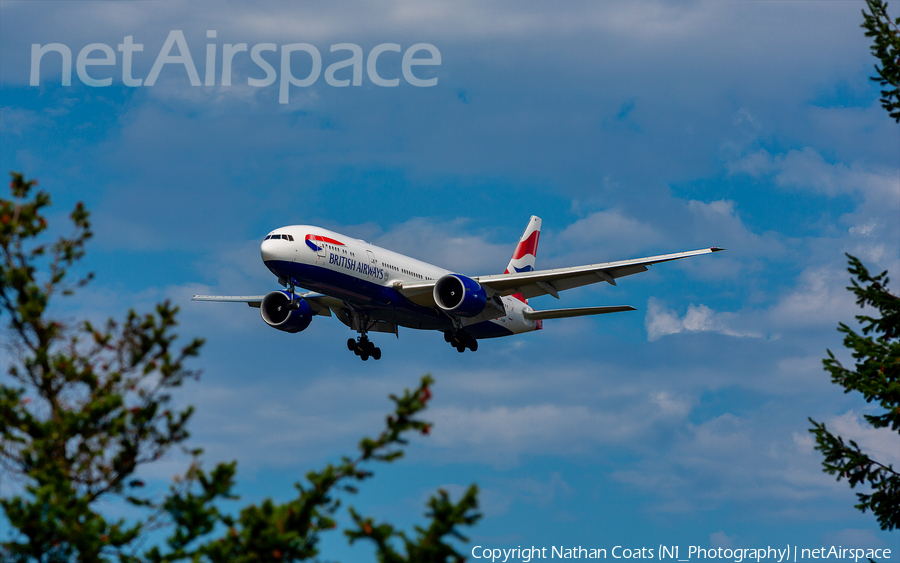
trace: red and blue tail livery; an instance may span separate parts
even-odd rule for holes
[[[516,247],[512,257],[504,273],[517,273],[530,272],[534,271],[535,261],[541,225],[541,218],[532,215],[525,230]]]
[[[636,310],[630,306],[599,306],[535,311],[528,303],[528,299],[548,294],[558,299],[560,291],[600,282],[616,285],[616,279],[645,271],[654,264],[720,251],[717,247],[642,258],[536,271],[535,263],[541,226],[541,218],[532,215],[503,274],[467,276],[319,227],[304,225],[287,226],[272,231],[262,241],[260,249],[263,262],[284,288],[256,296],[226,296],[194,295],[193,301],[243,302],[258,308],[265,323],[281,331],[293,333],[305,330],[315,316],[333,316],[359,335],[347,341],[348,349],[364,360],[381,358],[381,351],[369,338],[369,333],[392,333],[399,336],[399,327],[442,332],[445,340],[460,352],[478,350],[478,340],[512,335],[541,329],[543,320]]]

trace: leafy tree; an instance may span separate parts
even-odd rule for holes
[[[891,117],[900,124],[900,16],[892,21],[887,12],[887,3],[883,0],[866,0],[869,12],[863,11],[864,21],[862,27],[866,29],[865,36],[874,38],[873,44],[870,48],[874,56],[879,59],[881,66],[875,65],[877,76],[871,77],[871,80],[879,82],[883,88],[880,101]]]
[[[198,338],[179,348],[175,332],[177,308],[167,302],[157,305],[155,313],[140,316],[132,310],[121,323],[111,319],[102,327],[64,321],[51,315],[51,300],[89,282],[91,275],[72,281],[71,267],[84,255],[91,232],[88,212],[80,202],[71,214],[74,231],[50,244],[43,242],[48,226],[43,214],[51,199],[45,191],[30,194],[37,184],[13,172],[10,199],[0,199],[0,313],[9,318],[3,341],[9,371],[0,384],[0,462],[5,473],[16,478],[20,492],[0,501],[13,533],[0,544],[2,561],[166,562],[177,561],[241,562],[317,560],[321,534],[334,530],[342,495],[355,492],[358,484],[372,476],[369,464],[400,459],[410,431],[428,434],[431,425],[417,417],[430,400],[432,379],[426,375],[415,389],[391,397],[395,409],[376,438],[363,438],[356,456],[306,474],[306,480],[296,484],[296,496],[283,504],[270,500],[227,511],[227,501],[234,501],[236,463],[224,463],[204,472],[199,460],[200,450],[185,449],[192,409],[172,409],[172,390],[200,374],[184,366],[203,346]],[[442,490],[428,502],[428,527],[417,527],[413,537],[349,509],[355,527],[344,531],[350,541],[371,539],[380,561],[463,561],[451,540],[467,541],[458,528],[477,523],[477,488],[473,484],[456,504]],[[166,494],[153,495],[134,474],[138,467],[158,460],[177,446],[192,454],[193,460],[184,476],[177,477]],[[117,500],[141,512],[139,520],[109,519],[97,508],[101,501]],[[150,549],[144,547],[149,531],[165,530],[166,538]]]
[[[845,392],[860,391],[868,403],[876,401],[885,412],[877,415],[865,415],[866,420],[875,428],[889,428],[900,435],[900,299],[889,292],[887,270],[873,277],[857,258],[848,254],[852,285],[848,287],[856,296],[858,305],[874,307],[881,316],[877,318],[864,315],[855,317],[863,324],[861,336],[841,322],[838,330],[845,334],[844,346],[851,350],[856,363],[855,369],[845,368],[830,351],[823,363],[835,383],[845,387]],[[863,452],[854,440],[846,441],[828,431],[824,423],[819,423],[810,418],[818,449],[824,454],[823,470],[841,479],[846,478],[852,488],[868,483],[873,493],[857,493],[860,502],[855,506],[864,512],[871,509],[883,530],[900,529],[900,473]],[[900,18],[892,21],[887,12],[887,3],[883,0],[866,0],[869,12],[863,11],[865,36],[875,38],[871,50],[882,66],[875,65],[877,76],[870,78],[885,87],[880,101],[891,117],[900,124]]]
[[[862,324],[862,335],[841,322],[838,330],[845,334],[843,345],[851,350],[856,363],[853,369],[843,366],[829,349],[823,363],[835,383],[844,387],[846,393],[858,390],[869,403],[876,402],[880,408],[879,414],[865,415],[867,422],[876,428],[889,428],[900,436],[900,297],[889,293],[887,271],[873,277],[858,259],[848,254],[850,274],[855,277],[848,288],[855,294],[857,305],[873,307],[879,316],[860,315],[855,318]],[[846,478],[852,488],[862,484],[869,484],[873,493],[857,493],[860,502],[855,506],[864,512],[871,509],[882,529],[891,530],[900,528],[900,473],[862,451],[855,441],[845,442],[843,438],[828,431],[824,423],[819,423],[810,418],[813,428],[809,429],[816,439],[816,449],[824,453],[823,470],[841,479]]]

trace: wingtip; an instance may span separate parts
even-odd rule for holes
[[[716,252],[723,251],[727,250],[725,248],[717,247],[711,247],[710,250],[712,252]]]

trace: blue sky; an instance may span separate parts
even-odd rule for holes
[[[168,298],[181,305],[181,334],[208,339],[196,366],[205,372],[179,399],[197,405],[191,444],[205,448],[207,462],[237,459],[243,499],[285,498],[304,473],[349,451],[361,435],[375,431],[389,406],[386,397],[430,373],[436,378],[432,436],[414,440],[405,459],[378,472],[352,503],[363,512],[409,526],[420,521],[428,493],[441,486],[457,494],[472,481],[480,484],[484,519],[471,532],[472,544],[504,548],[529,545],[758,547],[766,545],[896,547],[899,539],[853,508],[854,492],[823,473],[807,429],[810,415],[897,464],[898,436],[869,430],[861,417],[870,406],[832,385],[820,366],[827,347],[845,359],[835,327],[859,312],[847,290],[845,252],[855,253],[875,270],[900,271],[900,134],[879,103],[867,41],[859,27],[863,2],[613,2],[554,5],[538,2],[394,2],[1,2],[0,7],[0,169],[23,171],[53,193],[57,220],[80,199],[92,210],[96,233],[84,265],[97,273],[97,280],[61,307],[73,317],[104,318]],[[399,338],[375,335],[385,358],[363,364],[343,344],[351,334],[336,319],[317,318],[305,332],[289,335],[271,329],[247,306],[189,302],[193,293],[260,294],[278,287],[259,259],[259,240],[273,228],[288,224],[319,224],[467,274],[501,273],[531,213],[544,219],[537,267],[576,265],[720,245],[728,252],[655,267],[646,274],[532,301],[537,308],[630,304],[638,312],[546,322],[544,331],[481,343],[478,353],[457,354],[439,334],[402,330]],[[119,46],[128,35],[145,49],[133,55],[133,77],[145,79],[171,31],[181,30],[202,82],[207,44],[239,44],[312,44],[322,56],[322,76],[309,87],[290,87],[288,104],[279,104],[279,84],[254,88],[247,81],[265,76],[246,53],[235,54],[231,86],[192,86],[184,65],[166,64],[154,86],[125,87]],[[362,85],[339,88],[325,83],[325,67],[347,56],[329,49],[340,43],[357,44],[366,56],[376,45],[428,43],[440,50],[441,65],[415,67],[420,78],[438,78],[434,87],[415,87],[402,79],[402,53],[386,52],[378,61],[380,76],[401,79],[397,87],[376,86],[364,70]],[[107,88],[84,85],[75,68],[79,52],[92,42],[111,46],[117,64],[86,69],[93,78],[113,78]],[[54,52],[42,58],[39,86],[30,86],[31,44],[63,43],[72,51],[72,85],[62,86],[60,56]],[[373,560],[371,547],[328,537],[326,555],[346,561]],[[160,488],[184,463],[174,456],[145,472]],[[300,78],[312,68],[297,52],[290,71]],[[278,51],[263,55],[280,73]]]

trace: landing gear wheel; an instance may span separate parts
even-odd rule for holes
[[[448,331],[444,331],[444,337],[447,342],[461,353],[468,349],[474,352],[478,349],[478,344],[476,339],[470,334],[464,330]]]
[[[381,350],[374,345],[371,341],[369,341],[366,335],[361,335],[358,340],[348,339],[347,343],[348,349],[358,356],[364,361],[367,361],[370,357],[376,360],[381,359]]]

